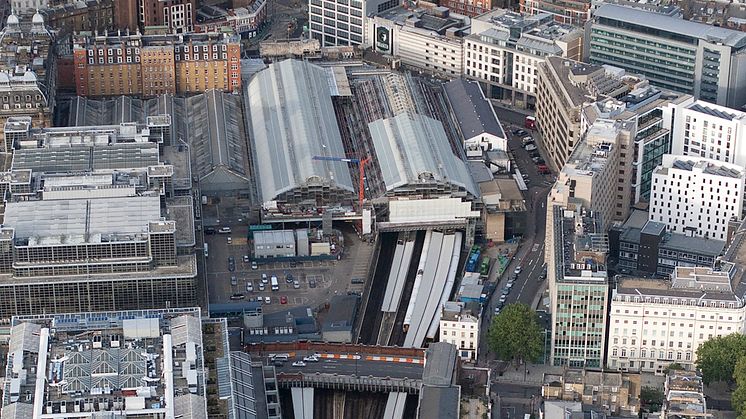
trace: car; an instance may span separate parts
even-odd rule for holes
[[[528,144],[525,146],[525,150],[531,152],[529,151],[533,151],[537,150],[537,148],[534,144]]]
[[[352,278],[351,280],[351,284],[364,284],[365,282],[365,280],[361,278]]]
[[[524,180],[529,178],[529,175],[524,173],[522,174],[521,175],[521,176]]]
[[[309,288],[316,288],[316,280],[312,278],[308,280],[309,286]]]
[[[235,270],[235,260],[231,255],[228,259],[228,268],[230,272],[234,272]]]
[[[271,300],[269,296],[265,296],[264,299],[265,304],[271,304]]]
[[[286,278],[286,283],[293,283],[293,275],[289,273],[288,275],[287,273],[285,280]]]
[[[306,362],[319,362],[319,359],[317,355],[311,355],[303,358],[303,361]]]
[[[257,262],[256,261],[252,261],[251,264],[251,269],[253,270],[257,270],[258,268]]]
[[[268,277],[266,273],[262,273],[261,277],[261,281],[263,284],[267,284],[269,281],[268,282]]]
[[[514,136],[523,136],[527,134],[527,133],[525,130],[521,129],[515,129],[517,130],[513,130],[512,132]]]
[[[498,306],[499,307],[495,307],[494,311],[495,315],[501,314],[500,313],[502,308]]]
[[[245,298],[245,295],[242,293],[235,293],[231,295],[230,299],[233,300],[240,300]]]
[[[296,289],[300,289],[300,284],[298,280],[294,280],[293,283],[293,288]]]
[[[249,292],[253,292],[253,284],[250,280],[246,285],[246,291]]]
[[[514,270],[514,274],[518,275],[519,274],[522,272],[522,268],[521,266],[517,266]]]
[[[237,284],[237,279],[235,275],[232,275],[230,281],[232,286],[236,286]]]
[[[206,227],[204,231],[205,234],[208,235],[212,235],[216,234],[216,229],[213,227]]]
[[[293,362],[292,365],[294,367],[305,367],[306,365],[306,363],[302,361],[295,361],[297,362]]]
[[[227,238],[227,244],[230,244],[228,245],[232,244],[232,238],[233,237],[229,236]]]
[[[230,231],[232,231],[230,227],[222,227],[217,231],[222,234],[227,234],[232,232]]]
[[[514,283],[512,282],[508,282],[506,286],[509,289],[513,287]]]
[[[527,136],[522,139],[522,143],[524,146],[528,144],[530,144],[534,142],[534,140],[531,136]]]
[[[280,299],[280,304],[287,304],[287,297],[285,296],[281,296]]]
[[[243,255],[243,262],[245,263],[249,263],[250,259],[249,261],[249,256],[247,255]]]
[[[263,291],[265,291],[265,284],[260,282],[258,285],[258,288],[260,292]]]
[[[504,303],[506,301],[507,297],[506,295],[502,295],[499,300],[500,303]]]

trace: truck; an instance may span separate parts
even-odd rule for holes
[[[536,120],[534,116],[526,116],[525,119],[525,128],[534,130],[536,126]]]
[[[480,276],[486,277],[489,273],[491,259],[487,256],[483,256],[481,264],[479,270]]]
[[[277,291],[279,290],[279,286],[278,279],[274,274],[271,278],[271,290],[273,291]]]

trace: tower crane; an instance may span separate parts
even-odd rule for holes
[[[364,169],[365,165],[371,161],[371,157],[366,157],[362,159],[356,158],[339,157],[327,156],[313,156],[312,159],[322,161],[330,161],[357,164],[359,168],[359,187],[358,196],[359,210],[362,215],[363,202],[364,196]]]

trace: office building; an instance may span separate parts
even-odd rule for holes
[[[551,215],[551,229],[547,231],[546,259],[551,303],[552,327],[550,362],[555,366],[565,366],[573,368],[602,368],[607,348],[605,346],[606,332],[607,306],[609,295],[609,284],[606,269],[606,254],[608,250],[608,240],[600,225],[597,213],[588,210],[579,205],[572,203],[568,206],[551,205],[546,209]]]
[[[626,170],[627,176],[621,173],[625,168],[627,159],[624,150],[631,149],[632,138],[624,123],[607,120],[597,120],[587,131],[585,136],[575,148],[558,175],[557,180],[550,191],[547,200],[549,206],[557,205],[566,206],[573,202],[578,202],[589,211],[593,211],[600,223],[601,231],[606,231],[613,221],[622,221],[626,219],[629,208],[630,180],[631,170]]]
[[[515,106],[531,109],[535,109],[538,84],[538,64],[542,62],[549,56],[557,56],[579,61],[582,59],[583,32],[580,28],[555,22],[550,14],[524,15],[502,9],[498,9],[472,19],[471,34],[464,38],[464,74],[466,78],[473,79],[489,87],[486,91],[490,97],[509,101]]]
[[[464,1],[456,0],[447,0],[439,4],[442,6],[446,7],[456,13],[473,18],[489,12],[496,7],[500,7],[497,0],[468,0]],[[499,3],[504,2],[500,0]]]
[[[520,9],[521,13],[536,15],[535,14],[547,13],[552,15],[553,19],[560,23],[581,26],[591,17],[591,6],[592,0],[575,0],[571,1],[551,0],[520,0]]]
[[[30,118],[6,122],[5,142],[15,147],[11,168],[2,175],[1,187],[6,200],[3,227],[0,231],[0,319],[8,319],[14,315],[79,312],[85,310],[122,310],[188,306],[196,304],[196,260],[194,254],[193,205],[190,198],[171,200],[173,166],[160,162],[157,140],[160,136],[157,127],[132,124],[117,126],[32,129]]]
[[[241,86],[240,67],[240,45],[238,36],[222,33],[175,35],[143,35],[138,32],[133,34],[94,35],[86,33],[74,36],[74,57],[76,90],[78,95],[90,97],[128,95],[151,97],[163,94],[178,94],[199,93],[213,89],[229,92],[237,91]]]
[[[188,417],[195,419],[207,418],[207,373],[199,307],[185,309],[78,313],[62,315],[15,316],[12,320],[1,416],[12,418],[36,418],[136,416],[142,418]]]
[[[539,84],[537,93],[536,122],[542,137],[548,164],[558,170],[562,168],[576,145],[580,142],[583,133],[581,129],[581,110],[587,104],[606,97],[622,97],[629,91],[629,87],[620,80],[619,74],[611,74],[604,68],[554,56],[550,56],[538,65]]]
[[[746,168],[746,113],[732,109],[702,101],[688,103],[675,107],[675,118],[673,128],[673,135],[672,154],[685,156],[702,157],[726,163],[731,163]]]
[[[734,164],[720,162],[700,157],[687,157],[672,155],[664,155],[662,163],[653,173],[650,206],[650,220],[665,224],[671,232],[692,236],[705,237],[729,242],[729,223],[734,220],[740,220],[743,208],[745,169]]]
[[[742,69],[746,63],[746,33],[686,20],[640,9],[605,3],[595,11],[588,36],[589,61],[593,64],[606,64],[625,69],[630,73],[643,75],[654,85],[670,90],[692,95],[696,98],[731,108],[740,109],[746,102],[746,73]]]
[[[420,8],[413,10],[401,6],[367,17],[364,45],[379,53],[392,56],[400,60],[400,64],[446,79],[459,78],[463,73],[463,36],[468,33],[470,18],[452,13],[446,7],[436,7],[428,9]]]
[[[677,136],[674,132],[674,115],[678,115],[681,107],[693,102],[693,98],[689,95],[666,91],[650,85],[648,81],[631,76],[626,76],[623,81],[630,85],[630,92],[619,98],[604,98],[584,107],[581,114],[581,130],[586,131],[588,126],[599,120],[611,120],[624,122],[626,128],[634,138],[634,143],[624,145],[625,151],[624,165],[619,167],[619,178],[624,180],[624,184],[618,186],[630,190],[630,202],[624,208],[641,201],[649,201],[653,170],[661,164],[663,155],[672,152],[672,144]],[[674,150],[673,154],[681,154]]]
[[[461,301],[450,301],[443,304],[439,327],[440,336],[439,341],[454,344],[457,350],[459,357],[463,360],[476,362],[479,345],[480,321],[480,304],[476,301],[465,302]]]
[[[612,226],[609,232],[610,256],[617,261],[617,271],[626,274],[667,277],[677,266],[688,267],[714,267],[717,259],[725,250],[726,241],[700,237],[692,237],[670,231],[665,224],[650,220],[647,212],[638,209],[634,209],[624,224]]]
[[[50,127],[55,105],[57,71],[57,63],[53,49],[54,37],[47,27],[41,14],[35,13],[30,23],[24,20],[23,25],[16,15],[12,14],[8,17],[5,27],[0,32],[0,96],[3,102],[0,111],[0,130],[9,117],[30,116],[35,127]]]
[[[382,12],[400,5],[399,0],[309,0],[309,25],[310,37],[319,40],[322,46],[330,46],[359,45],[363,44],[365,29],[364,19],[368,16]],[[386,42],[388,38],[383,38],[382,42]],[[382,38],[388,35],[381,34]]]
[[[721,271],[703,267],[676,267],[670,279],[652,279],[622,278],[614,290],[609,316],[609,350],[607,354],[607,367],[624,370],[661,373],[672,363],[676,363],[691,371],[696,370],[697,348],[712,337],[745,332],[746,306],[741,298],[735,294],[731,286],[733,264],[722,264],[726,268]]]
[[[666,379],[664,387],[664,400],[661,409],[661,419],[678,419],[682,418],[693,419],[704,419],[712,417],[712,413],[708,413],[702,378],[696,371],[687,371],[669,370],[666,375]]]

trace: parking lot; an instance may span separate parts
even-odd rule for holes
[[[364,284],[353,284],[351,278],[367,278],[367,261],[366,254],[372,251],[372,245],[360,241],[352,231],[343,230],[345,245],[343,260],[308,261],[295,263],[287,262],[259,261],[255,269],[252,269],[250,245],[247,240],[248,226],[237,224],[230,227],[230,233],[221,233],[218,226],[214,234],[205,234],[205,240],[208,245],[207,277],[210,304],[229,303],[233,301],[262,301],[263,311],[269,313],[282,310],[292,306],[307,305],[314,309],[326,303],[335,294],[351,292],[362,292]],[[279,290],[271,291],[271,276],[277,276]],[[266,282],[261,290],[262,274],[266,275]],[[250,282],[252,291],[246,289]],[[228,262],[232,256],[234,263]]]

